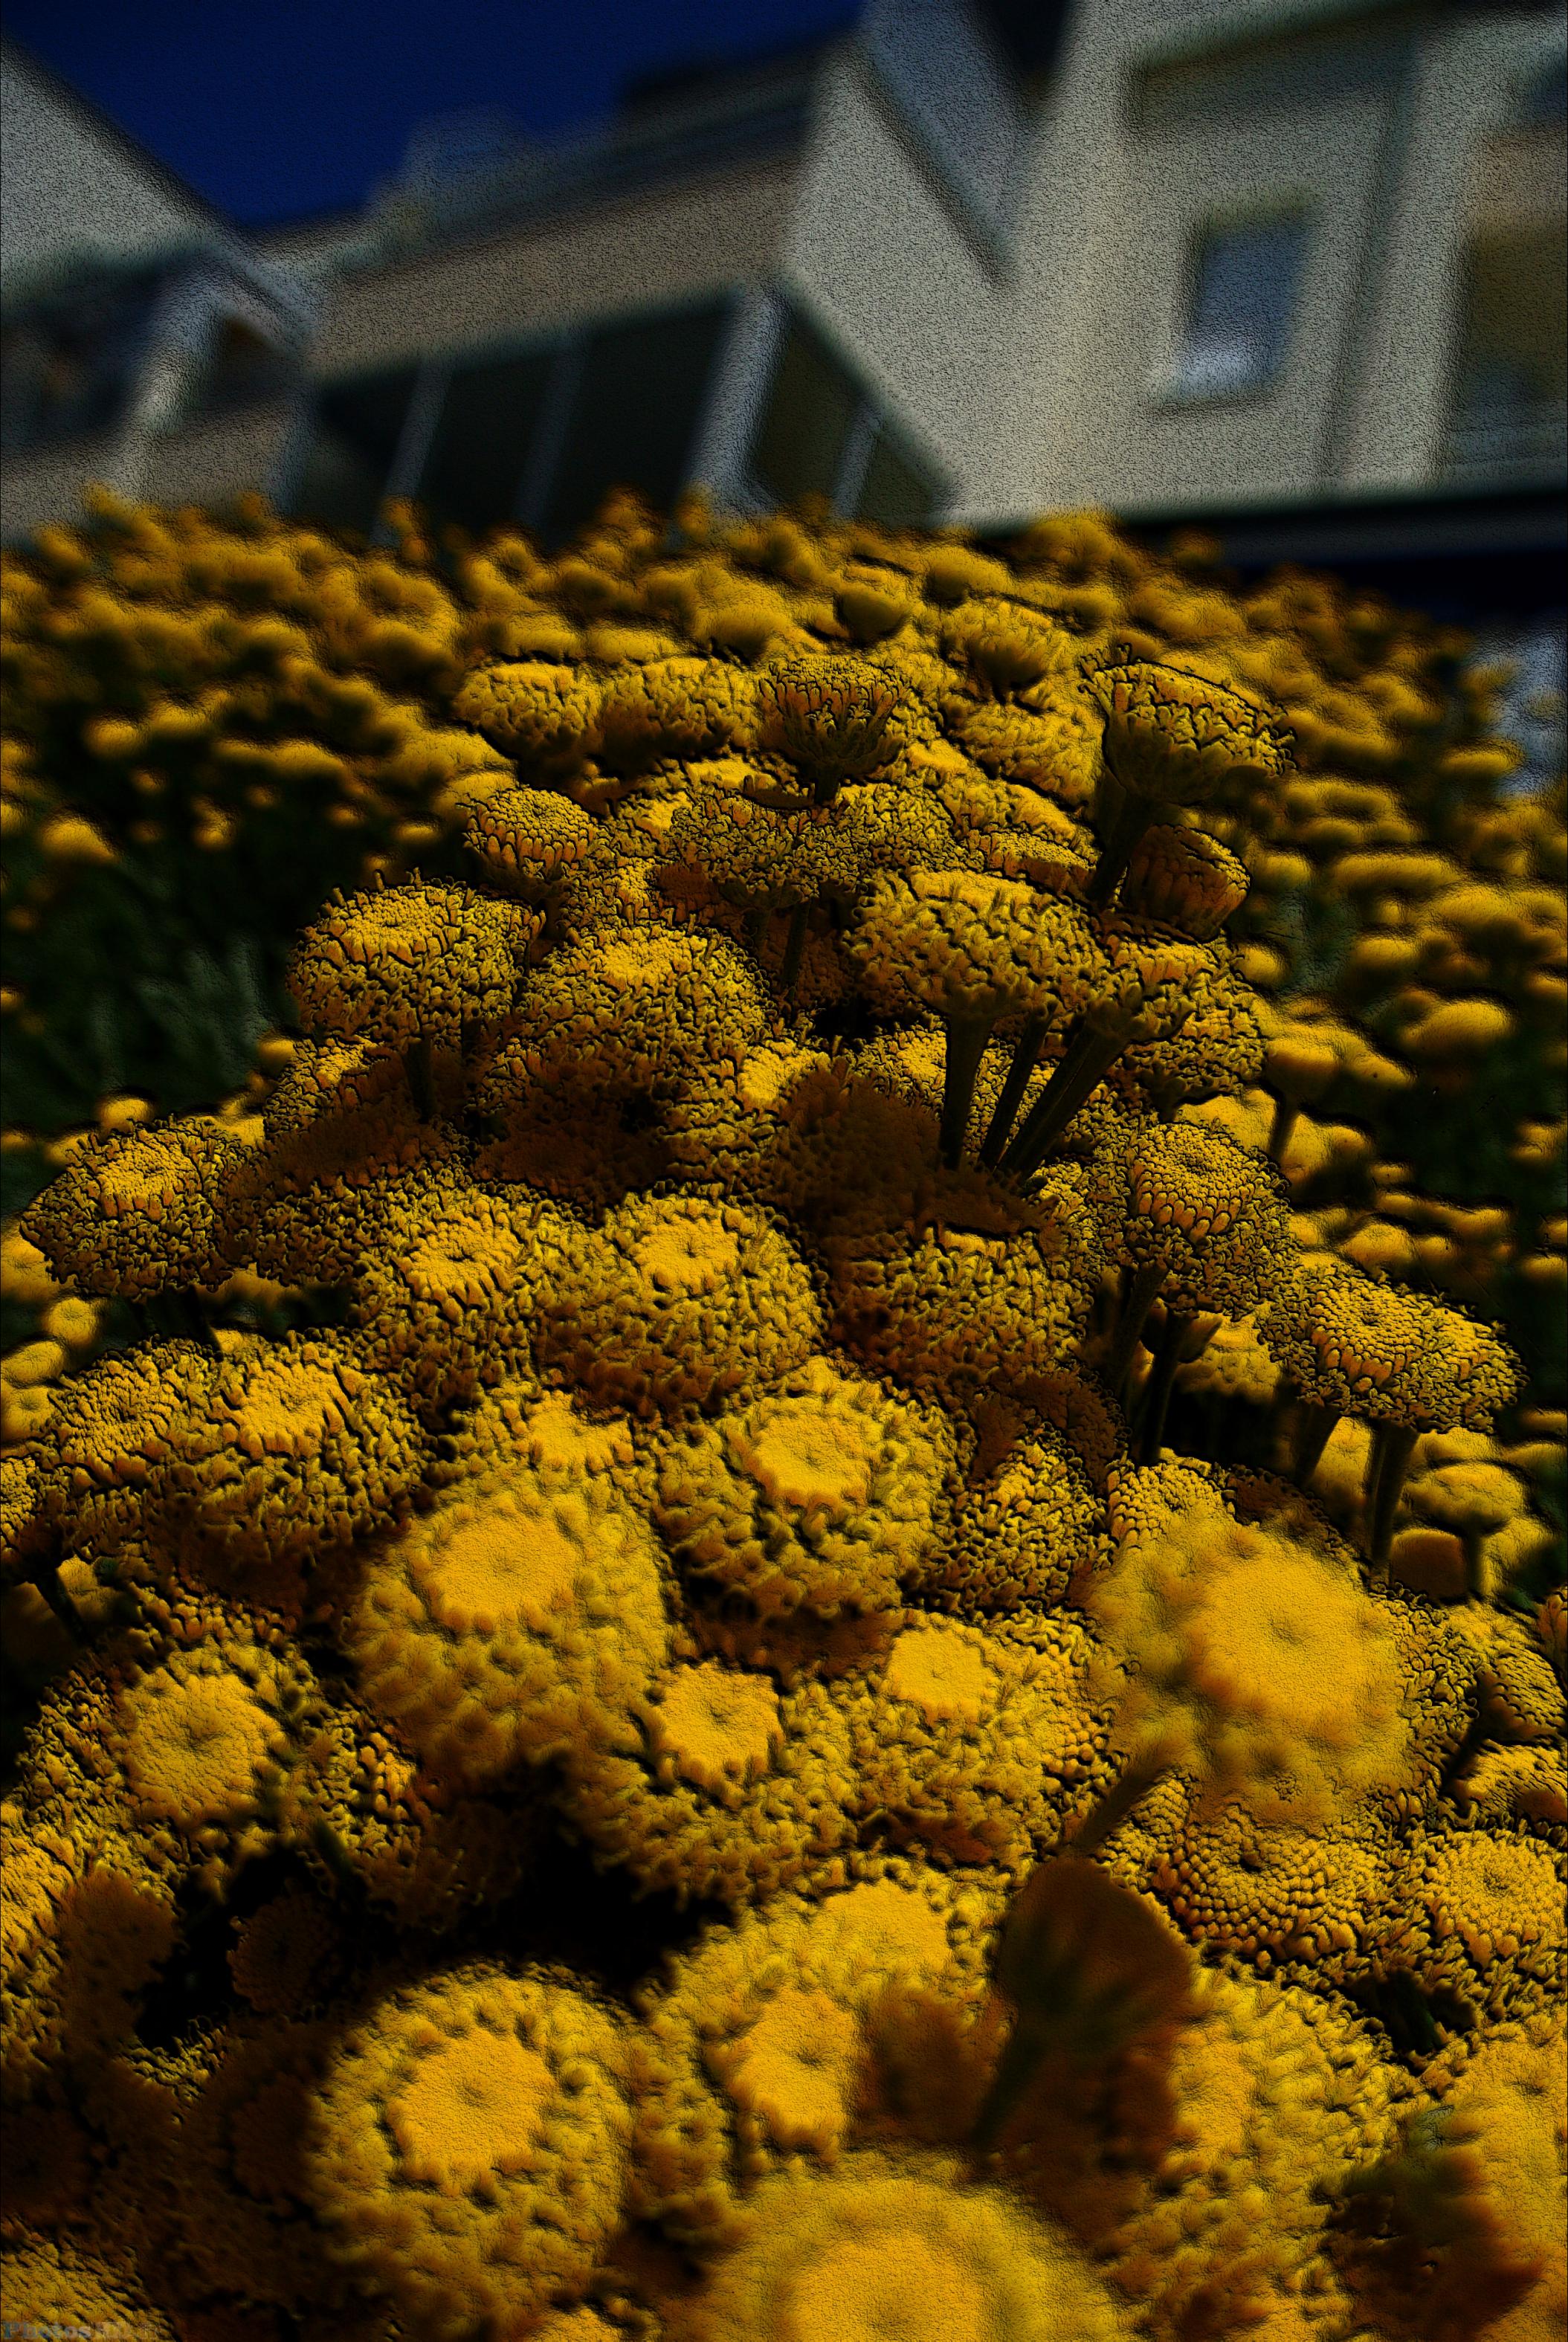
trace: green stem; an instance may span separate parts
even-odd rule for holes
[[[1154,818],[1156,807],[1150,800],[1125,796],[1110,822],[1097,866],[1085,892],[1085,898],[1092,906],[1103,907],[1109,904],[1124,875],[1134,851]]]
[[[1467,1592],[1483,1602],[1491,1603],[1495,1596],[1495,1568],[1484,1549],[1484,1531],[1471,1527],[1463,1533],[1463,1539]]]
[[[1042,2061],[1049,2039],[1048,2030],[1019,2016],[1002,2050],[968,2139],[971,2153],[976,2157],[989,2154]]]
[[[1102,1079],[1126,1043],[1124,1036],[1108,1036],[1081,1019],[1074,1028],[1062,1059],[997,1166],[1003,1175],[1022,1180],[1031,1176]]]
[[[977,1075],[994,1020],[994,1016],[974,1018],[947,1017],[944,1097],[941,1120],[940,1146],[942,1162],[950,1169],[956,1169],[961,1157]]]
[[[434,1119],[434,1096],[431,1044],[427,1037],[422,1035],[415,1037],[404,1053],[403,1060],[410,1088],[420,1120],[429,1123]]]
[[[220,1356],[224,1354],[214,1326],[200,1305],[195,1294],[188,1288],[181,1288],[174,1297],[195,1339],[212,1353]]]
[[[1174,1375],[1180,1361],[1180,1352],[1193,1318],[1167,1308],[1166,1321],[1154,1351],[1153,1369],[1145,1393],[1140,1460],[1146,1466],[1157,1462],[1163,1440]]]
[[[36,1588],[70,1638],[78,1645],[84,1645],[89,1640],[89,1629],[73,1598],[59,1578],[57,1561],[48,1558],[35,1562],[27,1574],[29,1580]]]
[[[1130,1765],[1093,1806],[1070,1842],[1070,1850],[1076,1856],[1089,1857],[1109,1839],[1167,1769],[1165,1764],[1147,1759]]]
[[[1277,1166],[1280,1162],[1301,1111],[1300,1103],[1282,1096],[1276,1101],[1266,1149],[1270,1157]]]
[[[745,948],[754,956],[760,958],[769,913],[764,906],[746,912],[743,931],[743,941]]]
[[[1038,1061],[1050,1020],[1044,1016],[1029,1016],[1014,1046],[1009,1070],[979,1153],[979,1163],[987,1167],[996,1166],[1029,1080]]]
[[[786,996],[793,997],[797,982],[806,938],[810,905],[803,902],[792,909],[779,979],[781,987]]]
[[[1114,1342],[1104,1370],[1104,1379],[1111,1394],[1120,1399],[1124,1383],[1131,1366],[1146,1319],[1168,1272],[1164,1262],[1151,1262],[1141,1265],[1134,1274],[1122,1308]]]
[[[1341,1410],[1303,1402],[1300,1408],[1292,1456],[1292,1476],[1303,1490],[1308,1486],[1334,1428],[1341,1418]]]
[[[1385,1581],[1395,1513],[1419,1433],[1402,1426],[1384,1423],[1377,1426],[1373,1437],[1379,1458],[1373,1489],[1368,1536],[1368,1554],[1374,1580]]]

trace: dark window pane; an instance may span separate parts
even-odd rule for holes
[[[296,514],[327,525],[369,531],[380,502],[414,385],[414,369],[406,366],[325,385],[318,393],[315,426],[299,484],[290,502]]]
[[[934,484],[914,459],[904,451],[884,425],[878,430],[854,516],[892,526],[919,526],[929,522],[936,499]]]
[[[145,277],[125,282],[87,283],[8,321],[5,335],[5,445],[7,449],[91,435],[108,429],[121,420],[145,347],[158,287],[155,280]]]
[[[857,388],[805,321],[794,317],[790,324],[767,403],[752,450],[751,468],[760,486],[782,504],[792,504],[809,493],[831,497],[858,398]]]
[[[1191,308],[1178,368],[1178,387],[1197,394],[1257,386],[1273,376],[1282,360],[1288,337],[1305,247],[1306,222],[1296,216],[1215,228],[1203,235],[1194,256]]]
[[[1548,125],[1562,122],[1568,114],[1568,59],[1560,56],[1523,84],[1514,119],[1523,125]]]
[[[217,324],[204,371],[191,402],[194,415],[217,415],[284,395],[296,372],[291,355],[239,318],[225,317]]]
[[[558,462],[550,486],[544,535],[555,543],[588,521],[609,488],[624,485],[639,491],[656,509],[666,510],[681,486],[726,309],[718,305],[654,320],[604,326],[590,335]]]
[[[1458,330],[1447,469],[1462,476],[1503,478],[1511,470],[1561,466],[1568,441],[1568,262],[1563,229],[1546,227],[1486,234],[1471,241],[1461,276]]]
[[[539,353],[457,367],[447,388],[434,441],[415,495],[434,523],[454,522],[477,534],[512,517],[550,371],[550,355]]]

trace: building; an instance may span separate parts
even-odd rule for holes
[[[220,215],[56,76],[7,41],[0,45],[0,131],[5,163],[0,219],[4,311],[0,376],[0,530],[13,541],[46,519],[72,517],[85,482],[104,478],[127,495],[170,501],[218,501],[265,476],[293,411],[316,308],[309,285],[296,272],[275,266]]]
[[[1202,522],[1242,571],[1285,557],[1331,565],[1463,616],[1505,621],[1559,604],[1568,434],[1564,364],[1563,25],[1557,6],[1413,0],[863,0],[835,37],[744,66],[668,75],[634,85],[602,131],[544,147],[485,118],[426,125],[363,214],[240,239],[209,218],[197,233],[154,168],[141,202],[142,240],[84,288],[8,303],[7,356],[34,333],[56,367],[69,303],[79,344],[135,351],[82,408],[36,402],[6,427],[5,534],[72,505],[76,483],[107,467],[149,494],[200,499],[257,485],[296,510],[369,530],[387,495],[416,495],[438,519],[481,526],[509,517],[557,542],[622,478],[664,504],[690,480],[741,510],[818,493],[845,514],[990,527],[1047,507],[1101,504],[1156,544],[1177,523]]]

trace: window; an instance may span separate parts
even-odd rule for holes
[[[1200,233],[1192,255],[1186,321],[1167,395],[1192,399],[1232,395],[1265,387],[1278,374],[1287,345],[1306,245],[1307,224],[1303,215],[1284,215],[1213,225]]]
[[[804,320],[795,316],[790,322],[770,392],[751,452],[751,468],[763,490],[781,504],[793,504],[807,494],[833,495],[848,436],[860,404],[858,387]]]
[[[717,304],[665,316],[606,325],[589,335],[542,524],[545,538],[557,542],[589,520],[610,487],[624,486],[639,490],[656,508],[666,509],[684,482],[685,469],[727,310]]]
[[[289,353],[246,321],[232,315],[219,318],[190,405],[193,415],[215,415],[284,395],[291,386],[296,369]]]
[[[397,446],[414,386],[415,369],[404,366],[324,385],[318,395],[311,443],[291,505],[298,515],[332,527],[370,531]]]
[[[1568,55],[1561,55],[1531,75],[1521,85],[1514,115],[1514,122],[1523,128],[1561,124],[1568,115]]]
[[[1538,226],[1490,230],[1471,239],[1462,273],[1447,468],[1451,477],[1502,478],[1563,464],[1568,446],[1568,240],[1563,227],[1544,222]]]
[[[415,494],[435,525],[451,521],[476,534],[512,517],[545,395],[552,360],[549,352],[535,353],[457,366],[447,387],[434,439]]]
[[[154,279],[85,284],[62,298],[41,304],[6,322],[4,336],[4,445],[6,452],[105,432],[121,422],[145,346],[157,289]]]

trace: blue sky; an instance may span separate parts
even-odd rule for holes
[[[5,28],[211,201],[246,225],[355,205],[398,164],[409,131],[425,115],[481,105],[504,107],[525,131],[546,137],[604,116],[626,75],[708,56],[745,56],[839,27],[856,14],[853,0],[458,0],[444,7],[410,0],[5,0]]]

